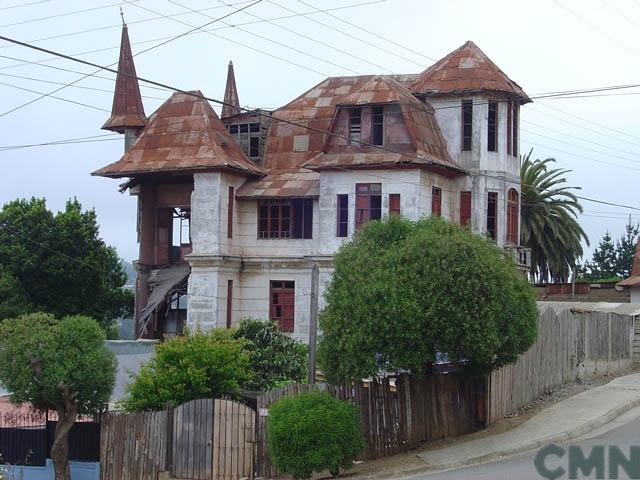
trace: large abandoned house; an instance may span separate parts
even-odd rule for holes
[[[527,263],[519,246],[519,108],[531,99],[472,42],[468,42],[419,74],[329,77],[274,112],[240,109],[233,68],[229,63],[224,105],[220,118],[199,91],[172,94],[149,118],[145,115],[125,25],[123,32],[112,114],[103,128],[124,134],[125,154],[121,159],[93,173],[99,176],[129,179],[121,188],[138,197],[138,229],[139,251],[135,314],[138,337],[157,338],[179,332],[185,326],[204,329],[236,325],[243,317],[268,318],[299,339],[306,339],[309,331],[311,274],[314,263],[320,268],[320,294],[331,274],[334,252],[366,222],[396,213],[414,219],[433,214],[467,226],[474,232],[491,237],[520,263]]]

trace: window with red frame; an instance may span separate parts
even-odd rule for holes
[[[442,190],[437,187],[432,187],[432,202],[431,215],[440,217],[442,213]]]
[[[382,194],[381,183],[360,183],[356,185],[356,208],[355,225],[357,231],[364,224],[371,220],[380,219],[382,210]]]
[[[487,209],[486,214],[487,234],[491,239],[496,240],[497,238],[497,218],[498,196],[497,192],[488,192],[487,197]]]
[[[292,238],[297,239],[312,239],[313,211],[313,200],[309,198],[302,198],[298,199],[276,200],[263,200],[258,203],[258,239],[264,239]]]
[[[337,237],[347,237],[348,233],[348,194],[337,194]]]
[[[518,231],[519,209],[519,193],[513,188],[508,191],[507,212],[507,243],[514,244],[518,244]]]
[[[466,228],[470,227],[471,216],[472,204],[472,198],[471,191],[460,191],[460,225]]]
[[[295,285],[294,281],[270,281],[270,307],[269,316],[270,320],[276,323],[281,331],[290,333],[294,331],[294,318],[295,296]]]
[[[392,215],[400,215],[401,212],[400,207],[400,194],[389,194],[389,214]]]

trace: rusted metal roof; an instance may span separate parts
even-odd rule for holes
[[[112,107],[112,114],[102,128],[107,130],[116,131],[123,133],[125,128],[143,128],[147,123],[147,118],[145,114],[138,82],[126,24],[123,24],[117,77],[116,82]]]
[[[228,132],[219,118],[200,91],[195,91],[188,94],[174,93],[149,119],[149,123],[130,150],[118,161],[94,172],[94,176],[121,177],[149,173],[204,170],[227,169],[254,176],[263,176],[266,172],[247,158],[245,154]]]
[[[237,88],[236,85],[234,70],[232,61],[230,61],[228,65],[227,79],[226,83],[224,99],[224,103],[221,114],[221,118],[225,118],[240,114],[241,112]]]
[[[512,80],[486,56],[475,43],[469,41],[449,54],[421,73],[409,88],[414,92],[428,95],[447,94],[465,94],[483,92],[498,92],[510,94],[520,98],[523,103],[532,101],[517,83]]]
[[[304,169],[300,169],[296,171],[275,173],[258,180],[248,182],[238,189],[236,196],[238,198],[268,198],[319,197],[319,173]]]

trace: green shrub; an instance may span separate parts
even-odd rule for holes
[[[300,382],[304,380],[307,372],[308,352],[307,346],[293,339],[279,330],[278,326],[273,322],[248,318],[242,321],[234,336],[245,340],[245,349],[250,355],[250,366],[252,373],[252,378],[244,385],[248,390],[267,391],[294,382]]]
[[[292,475],[296,479],[308,478],[315,472],[329,470],[333,476],[337,476],[340,468],[349,468],[357,454],[365,447],[359,414],[356,407],[322,392],[309,392],[296,396],[285,396],[269,408],[267,441],[271,462],[283,473]]]
[[[155,357],[142,367],[128,388],[127,396],[122,404],[127,411],[152,410],[160,410],[168,403],[178,405],[194,399],[207,398],[238,397],[240,392],[240,388],[250,377],[248,353],[244,351],[245,340],[234,338],[232,330],[216,329],[206,333],[199,332],[171,339],[157,346]]]

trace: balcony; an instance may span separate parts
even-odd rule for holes
[[[513,245],[508,245],[504,247],[505,258],[511,258],[514,263],[520,269],[525,271],[530,269],[531,265],[531,249],[525,247]]]

